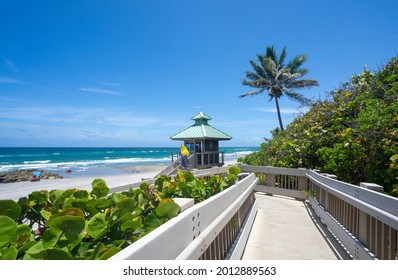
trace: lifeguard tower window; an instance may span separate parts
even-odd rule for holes
[[[208,152],[218,151],[219,150],[218,141],[216,140],[209,140],[205,141],[205,151]]]
[[[190,154],[194,153],[194,148],[195,146],[193,142],[187,142],[185,145],[188,150]]]

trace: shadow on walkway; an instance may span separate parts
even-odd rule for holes
[[[351,259],[345,251],[315,214],[309,204],[305,202],[282,196],[271,196],[261,193],[255,193],[258,200],[258,210],[242,259],[251,260],[328,260]]]

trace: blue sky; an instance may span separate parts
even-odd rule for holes
[[[320,87],[299,92],[311,98],[325,98],[325,92],[332,90],[353,75],[361,72],[365,63],[370,70],[375,70],[398,54],[398,2],[394,0],[368,1],[327,1],[211,0],[83,1],[14,1],[6,0],[1,3],[0,33],[0,146],[179,146],[177,142],[169,140],[170,136],[192,124],[190,118],[201,110],[212,117],[211,124],[233,137],[231,141],[221,143],[225,146],[258,146],[278,124],[274,104],[264,95],[239,99],[239,95],[249,90],[241,84],[245,71],[252,70],[248,60],[256,59],[256,53],[264,53],[266,46],[274,45],[278,54],[286,45],[288,59],[303,53],[308,54],[308,61],[303,66],[311,71],[306,77],[319,80]],[[282,97],[281,102],[284,124],[288,124],[299,112],[298,105]]]

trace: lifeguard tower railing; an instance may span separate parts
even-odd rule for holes
[[[225,152],[216,151],[212,151],[210,152],[195,152],[190,155],[187,161],[187,165],[191,168],[208,168],[214,166],[223,166],[224,164],[225,156]],[[182,154],[178,153],[172,153],[172,163],[180,160]]]
[[[273,195],[281,195],[303,200],[307,199],[321,220],[328,228],[346,251],[355,259],[374,259],[397,260],[398,256],[397,246],[398,242],[398,199],[366,188],[339,181],[329,174],[321,174],[313,170],[240,165],[242,172],[240,181],[235,185],[204,202],[190,207],[176,217],[131,245],[113,257],[113,259],[240,259],[257,210],[256,192],[261,192]],[[195,171],[196,176],[209,176],[226,172],[228,167],[221,167]]]

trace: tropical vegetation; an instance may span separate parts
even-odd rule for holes
[[[314,86],[318,86],[318,81],[311,79],[302,79],[302,77],[308,73],[308,70],[301,67],[306,61],[308,57],[304,54],[295,56],[291,61],[286,64],[286,46],[278,58],[273,46],[267,46],[265,55],[257,54],[257,64],[254,60],[250,60],[250,63],[254,70],[254,72],[248,71],[245,73],[246,79],[242,79],[242,84],[257,89],[240,95],[240,97],[252,96],[260,94],[267,90],[269,101],[275,100],[276,108],[279,122],[280,130],[284,130],[283,124],[280,111],[279,99],[284,95],[285,95],[295,101],[297,101],[302,105],[309,105],[311,100],[296,92],[297,89],[310,88]]]
[[[173,198],[178,197],[194,198],[196,203],[203,201],[234,184],[241,169],[237,167],[230,167],[228,176],[214,175],[208,180],[197,178],[190,172],[179,171],[174,179],[169,176],[159,176],[153,185],[143,181],[139,188],[127,190],[123,192],[109,194],[109,189],[103,179],[97,179],[93,181],[91,191],[72,189],[67,190],[35,191],[25,197],[21,198],[16,202],[12,200],[0,200],[0,259],[17,260],[15,259],[32,260],[83,259],[92,260],[109,258],[146,235],[169,220],[177,216],[180,210],[180,206],[174,202]]]
[[[326,99],[315,102],[306,113],[294,119],[287,127],[285,131],[276,130],[272,131],[272,138],[262,144],[259,152],[247,156],[239,161],[254,165],[271,165],[279,167],[305,168],[318,169],[322,172],[334,174],[341,180],[355,184],[362,182],[372,182],[383,186],[386,193],[391,195],[398,196],[398,57],[394,57],[387,64],[376,71],[370,72],[365,65],[362,73],[353,76],[335,90],[329,93]]]

